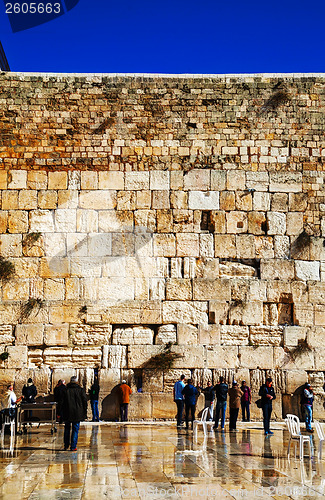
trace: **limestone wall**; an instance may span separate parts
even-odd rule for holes
[[[32,375],[41,393],[49,394],[58,379],[76,374],[88,389],[96,367],[100,372],[104,417],[115,418],[114,387],[125,377],[134,389],[131,409],[133,418],[172,418],[176,412],[172,398],[172,385],[182,372],[201,385],[224,374],[229,381],[246,379],[255,394],[267,375],[273,375],[278,395],[275,407],[276,417],[297,405],[296,389],[309,379],[316,391],[315,416],[324,418],[325,326],[325,190],[324,186],[325,144],[325,77],[321,75],[165,77],[159,76],[34,75],[9,73],[0,75],[1,96],[0,175],[0,249],[1,259],[0,350],[10,355],[0,362],[0,384],[15,380],[18,393],[28,377]],[[155,359],[170,342],[176,359],[171,369],[156,370]],[[4,278],[10,261],[15,267],[15,274]]]

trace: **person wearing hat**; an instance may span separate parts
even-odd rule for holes
[[[125,423],[128,419],[128,407],[130,400],[130,395],[132,391],[128,384],[127,386],[126,380],[122,380],[121,384],[119,386],[118,391],[120,403],[120,413],[121,421]]]
[[[37,391],[36,387],[33,383],[33,382],[32,378],[29,378],[27,382],[28,383],[23,386],[22,393],[22,404],[30,404],[35,402],[36,394],[37,396]],[[29,421],[32,419],[32,410],[29,410],[25,412],[25,417],[26,421]],[[23,424],[24,428],[24,432],[26,432],[26,423]],[[30,425],[31,426],[32,425],[30,421]]]
[[[313,390],[309,383],[305,383],[301,401],[303,409],[303,413],[305,421],[306,427],[306,431],[312,433],[314,432],[311,426],[312,416],[313,407],[314,395]]]
[[[242,421],[245,422],[245,421],[249,422],[250,420],[250,414],[251,394],[251,390],[247,385],[245,380],[243,380],[240,388],[243,393],[241,399],[242,417]],[[246,419],[245,416],[245,412],[246,414]]]
[[[78,433],[79,433],[80,421],[87,419],[87,397],[83,388],[78,384],[76,376],[72,376],[67,386],[63,396],[62,413],[63,420],[65,424],[64,433],[64,450],[68,450],[69,446],[71,451],[77,451]],[[69,434],[72,427],[71,436]]]
[[[232,386],[229,390],[229,401],[230,413],[229,430],[232,431],[236,431],[236,425],[240,406],[241,402],[241,398],[243,394],[236,381],[234,379]]]

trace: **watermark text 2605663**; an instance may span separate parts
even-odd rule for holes
[[[22,3],[6,3],[5,5],[7,14],[57,14],[61,13],[61,4],[57,2],[36,3],[36,2],[26,2]]]

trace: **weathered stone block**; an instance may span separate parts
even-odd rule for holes
[[[271,210],[275,212],[287,212],[288,210],[288,194],[284,193],[279,193],[277,192],[271,195]]]
[[[209,301],[209,320],[211,323],[220,324],[222,325],[227,323],[228,314],[229,308],[229,303],[225,301],[220,301],[213,300]]]
[[[48,346],[66,346],[68,343],[68,334],[69,324],[58,324],[56,325],[46,325],[44,332],[44,344]]]
[[[144,171],[142,172],[139,171],[135,172],[126,172],[125,175],[125,189],[128,190],[138,190],[149,189],[149,172]]]
[[[256,253],[255,244],[255,239],[253,235],[238,235],[240,236],[236,236],[236,240],[237,258],[240,259],[251,259],[255,258]]]
[[[192,283],[190,279],[167,278],[166,283],[166,300],[192,300]]]
[[[114,190],[123,190],[124,188],[124,172],[112,171],[101,171],[99,172],[98,173],[98,186],[100,190],[107,190],[105,189]]]
[[[266,280],[290,280],[294,279],[295,273],[295,265],[294,261],[275,259],[271,260],[261,259],[261,279]]]
[[[301,369],[302,367],[306,370],[311,370],[315,369],[314,353],[311,349],[297,348],[288,348],[285,350],[281,347],[274,347],[274,364],[276,368],[283,370]]]
[[[295,263],[296,278],[305,281],[319,281],[320,279],[320,266],[319,262],[304,261],[296,260]]]
[[[210,189],[210,170],[197,170],[195,169],[188,172],[184,175],[184,190],[193,190],[206,191]]]
[[[176,343],[177,340],[176,325],[172,324],[168,325],[163,325],[159,327],[155,341],[155,344],[159,345],[163,344],[172,343]]]
[[[238,346],[229,346],[225,347],[219,346],[206,346],[206,366],[209,368],[224,368],[222,369],[231,368],[237,368],[239,365],[238,350]]]
[[[191,371],[188,369],[170,369],[172,370],[164,371],[164,392],[168,392],[172,393],[173,392],[174,384],[179,380],[181,375],[183,374],[185,375],[185,379],[191,378]]]
[[[249,341],[251,345],[279,346],[283,344],[283,327],[273,326],[251,326],[250,329]]]
[[[294,320],[294,325],[305,326],[309,326],[314,323],[314,310],[313,305],[302,302],[295,302],[293,310]],[[324,319],[322,311],[322,307],[320,311],[315,310],[315,325],[324,325]]]
[[[247,189],[253,189],[259,192],[261,192],[268,191],[269,181],[269,173],[267,172],[253,172],[247,171],[246,174],[246,183]],[[256,195],[256,193],[254,193],[254,198]]]
[[[255,239],[255,254],[256,258],[264,259],[273,258],[274,258],[274,248],[273,244],[274,240],[272,237],[256,236]]]
[[[177,343],[180,345],[185,344],[194,345],[198,344],[198,330],[195,326],[186,324],[178,324],[177,327]]]
[[[286,214],[279,212],[267,212],[267,234],[270,235],[284,235],[286,232]]]
[[[103,349],[102,368],[116,368],[123,369],[127,367],[127,347],[119,345],[108,345],[104,346],[103,345]]]
[[[305,327],[297,326],[285,326],[283,331],[284,335],[284,346],[288,346],[289,347],[294,346],[298,346],[298,344],[300,340],[304,341],[306,338],[307,330]]]
[[[90,191],[81,191],[79,195],[79,206],[84,209],[105,210],[112,209],[116,208],[117,201],[116,196],[116,191],[110,190],[111,191],[92,190]]]
[[[227,225],[227,233],[232,233],[236,234],[241,233],[247,233],[248,227],[247,212],[233,211],[232,212],[228,212],[226,215]]]
[[[153,344],[153,339],[154,333],[152,329],[144,327],[139,326],[137,327],[121,328],[117,328],[113,331],[112,338],[112,344],[115,345],[119,344],[130,345],[134,344],[137,345]]]
[[[214,238],[215,246],[215,257],[224,258],[235,258],[236,256],[236,239],[235,235],[215,235],[215,240]]]
[[[303,230],[303,213],[292,212],[288,212],[287,214],[286,233],[288,235],[299,235]]]
[[[264,369],[274,369],[273,351],[273,347],[265,346],[258,347],[254,346],[240,346],[239,348],[240,366],[246,368],[253,369],[257,368]]]
[[[219,206],[220,210],[225,211],[234,211],[236,208],[235,196],[235,192],[231,191],[222,191],[220,194]],[[225,232],[224,230],[222,231],[216,231],[219,232]]]
[[[72,361],[75,366],[82,367],[86,367],[88,366],[93,368],[100,367],[101,363],[102,352],[101,348],[97,347],[87,347],[79,348],[77,347],[72,350]]]
[[[231,296],[230,291],[230,283],[228,279],[198,279],[193,280],[193,296],[194,300],[230,300]]]
[[[307,337],[307,344],[312,348],[319,349],[317,348],[322,348],[324,345],[325,331],[325,327],[321,326],[315,326],[317,327],[312,327],[308,329]],[[303,341],[304,340],[306,339],[306,328],[304,328],[305,332],[305,337],[303,337]]]
[[[162,392],[163,390],[163,373],[162,371],[152,370],[148,369],[150,370],[143,370],[142,379],[142,389],[144,393]]]
[[[289,370],[287,371],[286,372],[286,393],[288,394],[292,394],[296,392],[298,388],[305,384],[306,383],[308,378],[307,376],[307,372],[304,370]]]
[[[73,344],[81,346],[86,345],[102,345],[110,343],[111,337],[112,329],[111,325],[101,325],[95,324],[91,325],[85,324],[71,324],[70,327],[70,336]]]
[[[248,213],[248,232],[252,234],[259,235],[264,235],[266,231],[266,219],[265,212],[262,212],[252,211]]]
[[[154,418],[161,418],[154,415],[152,409],[153,404],[152,401],[153,395],[149,394],[139,393],[135,393],[130,395],[129,415],[129,419],[134,420],[140,420]]]
[[[7,344],[5,345],[13,344],[13,343],[15,339],[13,335],[13,332],[12,325],[0,325],[0,344]]]
[[[176,255],[182,257],[191,256],[198,257],[200,252],[199,251],[199,235],[190,233],[177,233],[176,236]]]
[[[302,191],[302,174],[299,172],[270,172],[270,182],[269,191],[272,192],[297,193]]]
[[[44,325],[35,323],[33,324],[17,324],[15,329],[16,339],[16,344],[21,345],[35,346],[36,345],[43,345],[43,339]]]
[[[0,234],[0,248],[1,256],[5,258],[10,257],[20,257],[22,253],[22,236],[19,234]]]
[[[207,325],[199,325],[198,334],[198,344],[203,345],[220,345],[220,326],[218,325],[211,324]]]
[[[221,345],[235,346],[242,345],[248,345],[249,335],[249,330],[247,326],[225,325],[220,325],[220,341]]]
[[[8,346],[7,349],[9,356],[6,362],[7,369],[8,368],[13,368],[17,369],[26,367],[28,359],[27,358],[27,346],[18,345],[16,346]]]
[[[189,209],[196,210],[219,210],[219,191],[189,191]]]
[[[165,301],[162,305],[163,323],[184,323],[197,324],[201,323],[206,324],[208,323],[207,307],[207,303],[205,302]]]
[[[151,360],[151,358],[162,352],[163,348],[162,346],[142,345],[144,346],[134,345],[130,345],[128,348],[128,368],[144,368],[146,364]]]
[[[62,347],[51,347],[45,349],[43,354],[44,358],[44,364],[48,365],[55,368],[66,367],[64,366],[71,367],[72,365],[72,348]]]

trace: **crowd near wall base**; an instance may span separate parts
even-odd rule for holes
[[[252,387],[253,403],[258,397],[258,388],[271,375],[278,395],[273,407],[276,418],[299,408],[299,389],[308,380],[315,390],[314,417],[324,419],[325,327],[325,75],[183,76],[38,75],[9,73],[0,75],[0,269],[1,291],[0,316],[0,388],[14,380],[17,394],[31,376],[42,396],[50,395],[59,378],[67,380],[75,373],[87,391],[97,370],[100,378],[102,418],[117,418],[116,385],[125,378],[133,389],[130,407],[130,419],[175,418],[172,387],[182,373],[201,386],[224,375],[228,382],[245,380]],[[261,418],[260,410],[252,403],[252,418]]]

